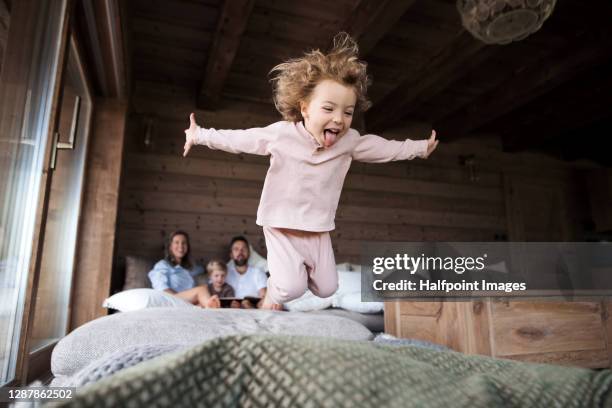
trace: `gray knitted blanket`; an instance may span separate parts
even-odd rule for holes
[[[62,405],[74,407],[197,407],[225,406],[264,407],[491,407],[612,407],[612,372],[523,363],[478,356],[468,356],[450,351],[440,351],[411,346],[396,346],[321,338],[260,335],[242,335],[215,339],[181,352],[172,353],[127,369],[93,384],[78,389],[76,397]]]

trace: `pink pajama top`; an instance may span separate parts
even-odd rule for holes
[[[378,163],[422,157],[427,153],[428,140],[415,141],[408,139],[401,141],[388,140],[375,135],[360,135],[358,131],[351,129],[328,148],[323,148],[305,128],[302,122],[279,121],[263,128],[254,128],[243,130],[222,130],[198,128],[195,143],[232,153],[246,153],[271,156],[269,169],[266,176],[257,214],[257,225],[317,232],[332,231],[335,227],[334,220],[344,180],[352,160],[367,162]]]

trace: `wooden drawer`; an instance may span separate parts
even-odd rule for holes
[[[605,328],[602,317],[602,304],[598,302],[538,302],[515,301],[511,302],[491,302],[491,347],[493,356],[529,361],[565,363],[569,360],[580,360],[583,366],[596,367],[607,366],[608,359]]]
[[[481,354],[524,361],[562,364],[594,368],[610,366],[609,339],[612,339],[612,326],[608,319],[612,306],[606,302],[570,302],[541,300],[527,301],[502,301],[481,300],[461,302],[385,302],[385,332],[399,337],[420,339],[445,345],[455,350],[470,354]]]

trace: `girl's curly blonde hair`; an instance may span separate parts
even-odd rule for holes
[[[365,111],[371,106],[371,102],[367,99],[367,88],[371,82],[366,72],[367,63],[358,59],[358,45],[346,32],[340,32],[334,37],[332,50],[327,55],[318,50],[312,50],[300,58],[291,59],[274,67],[270,72],[273,77],[271,81],[273,85],[273,95],[275,106],[285,120],[293,122],[297,122],[302,120],[300,101],[308,101],[316,85],[323,80],[329,79],[354,89],[357,99],[357,110]]]

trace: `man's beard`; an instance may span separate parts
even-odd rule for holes
[[[237,259],[234,259],[235,265],[238,266],[243,266],[247,264],[248,260],[247,258],[241,258]]]

